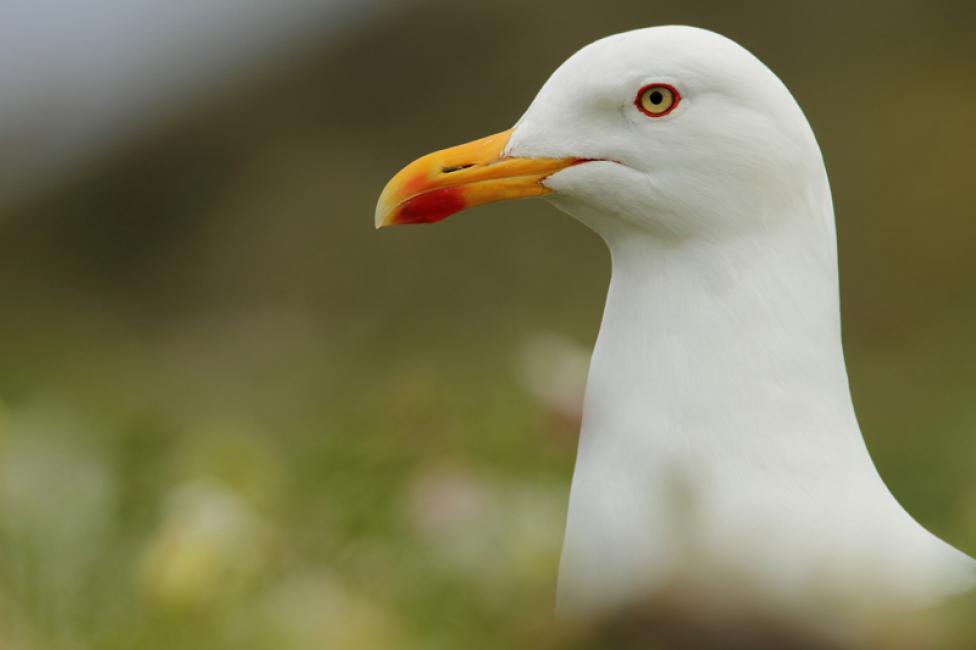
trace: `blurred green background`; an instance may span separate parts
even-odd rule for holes
[[[791,88],[818,134],[832,182],[838,226],[845,343],[855,403],[872,454],[896,496],[928,528],[972,554],[976,552],[976,204],[972,189],[976,136],[975,4],[964,2],[533,2],[418,2],[363,4],[353,19],[279,56],[274,38],[264,42],[232,82],[197,84],[188,101],[69,168],[35,178],[0,203],[0,640],[2,648],[522,648],[536,643],[549,623],[575,441],[579,380],[598,326],[610,268],[599,238],[541,201],[491,205],[436,226],[373,231],[374,202],[387,177],[417,155],[511,127],[555,66],[577,49],[603,35],[644,26],[684,22],[730,35],[766,62]],[[33,152],[29,141],[5,137],[2,171]]]

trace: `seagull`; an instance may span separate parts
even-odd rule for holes
[[[842,350],[835,229],[832,201],[823,158],[809,123],[783,81],[741,45],[712,31],[686,26],[660,26],[611,35],[578,50],[553,73],[513,129],[423,156],[394,175],[380,195],[375,214],[376,227],[436,222],[469,207],[506,199],[541,196],[597,233],[610,249],[612,272],[603,318],[589,368],[557,590],[557,611],[570,615],[614,609],[680,581],[733,596],[746,589],[771,602],[831,600],[839,611],[853,603],[921,608],[976,587],[976,561],[924,529],[895,499],[875,468],[855,417]]]

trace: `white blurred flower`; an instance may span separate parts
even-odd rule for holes
[[[518,361],[519,377],[523,386],[557,421],[557,426],[560,422],[567,426],[575,426],[581,416],[582,402],[589,362],[589,350],[561,334],[550,332],[537,332],[526,339],[519,348]]]
[[[493,501],[497,495],[492,494],[489,486],[479,479],[471,472],[462,468],[441,468],[422,472],[410,484],[407,506],[409,519],[417,532],[424,538],[432,539],[459,534],[469,527],[471,522],[484,519],[495,505]]]
[[[496,594],[515,585],[525,588],[547,586],[554,580],[562,537],[565,501],[561,487],[544,482],[520,483],[487,479],[463,468],[439,468],[422,472],[411,482],[405,504],[405,513],[418,538],[434,552],[436,563],[461,572],[476,580],[489,591]]]
[[[263,571],[268,559],[270,530],[265,523],[242,498],[225,486],[215,481],[192,481],[178,487],[168,496],[162,525],[146,550],[143,560],[144,584],[150,596],[163,606],[190,607],[209,605],[222,596],[234,593],[247,585]]]

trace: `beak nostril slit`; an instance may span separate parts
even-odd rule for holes
[[[442,174],[448,174],[475,166],[472,164],[465,164],[461,165],[449,166],[442,168]]]

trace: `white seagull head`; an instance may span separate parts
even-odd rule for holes
[[[667,25],[608,36],[580,50],[555,71],[513,130],[423,157],[393,177],[377,205],[376,226],[437,221],[464,208],[498,200],[544,195],[608,239],[634,229],[672,240],[735,237],[751,229],[773,227],[769,215],[790,213],[782,208],[807,194],[820,192],[826,182],[821,155],[809,125],[789,91],[761,61],[733,41],[706,29]]]
[[[515,128],[504,154],[515,157],[577,158],[593,161],[564,169],[543,181],[557,204],[609,238],[625,224],[667,238],[715,238],[741,235],[743,230],[769,226],[763,217],[771,212],[783,213],[781,204],[822,180],[823,165],[816,141],[797,103],[782,83],[763,63],[735,42],[709,31],[688,27],[658,27],[615,35],[595,42],[573,55],[552,75]]]

